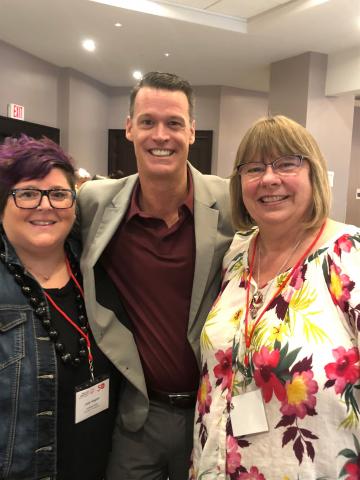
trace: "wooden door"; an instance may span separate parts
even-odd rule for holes
[[[137,172],[136,160],[132,141],[128,141],[125,136],[125,130],[121,129],[110,129],[108,139],[108,174],[117,170],[122,170],[126,176]],[[213,132],[208,130],[197,130],[195,143],[190,145],[189,154],[189,160],[191,164],[201,172],[205,174],[211,174],[212,142]]]

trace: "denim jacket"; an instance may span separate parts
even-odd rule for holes
[[[4,264],[0,262],[0,427],[0,480],[50,480],[56,478],[57,453],[56,443],[57,413],[57,366],[54,346],[17,283]],[[0,245],[6,256],[6,261],[21,268],[21,263],[5,235],[2,232]],[[35,292],[46,302],[39,284],[31,277]]]

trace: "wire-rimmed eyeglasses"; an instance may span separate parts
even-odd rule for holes
[[[16,207],[23,209],[37,209],[41,203],[43,196],[47,197],[52,208],[57,209],[67,209],[72,207],[76,198],[76,191],[69,189],[56,189],[58,188],[44,190],[32,188],[30,189],[21,188],[17,189],[12,189],[8,195],[13,197]]]
[[[270,166],[275,173],[283,176],[290,175],[296,175],[298,171],[301,166],[303,161],[306,157],[302,155],[296,154],[290,154],[278,157],[269,163],[259,162],[251,162],[239,164],[236,168],[239,175],[250,179],[256,179],[262,177],[266,171],[267,167]]]

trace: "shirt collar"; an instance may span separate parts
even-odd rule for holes
[[[125,219],[126,223],[132,219],[136,215],[140,216],[144,218],[151,218],[151,216],[143,212],[140,207],[139,200],[140,193],[141,189],[141,185],[139,179],[138,179],[133,190],[131,198],[129,207]],[[189,167],[187,170],[187,177],[188,185],[187,194],[183,202],[179,207],[179,212],[186,210],[193,216],[194,212],[194,189],[192,176]]]

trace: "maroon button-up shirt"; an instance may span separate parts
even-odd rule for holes
[[[162,219],[153,217],[141,211],[139,204],[140,182],[134,189],[129,207],[124,219],[103,254],[101,261],[117,288],[134,326],[134,335],[142,362],[145,377],[148,388],[170,392],[181,392],[197,390],[199,373],[194,353],[187,339],[187,331],[195,261],[195,238],[193,208],[194,197],[192,179],[189,172],[189,185],[187,197],[179,209],[179,220],[169,228]]]

